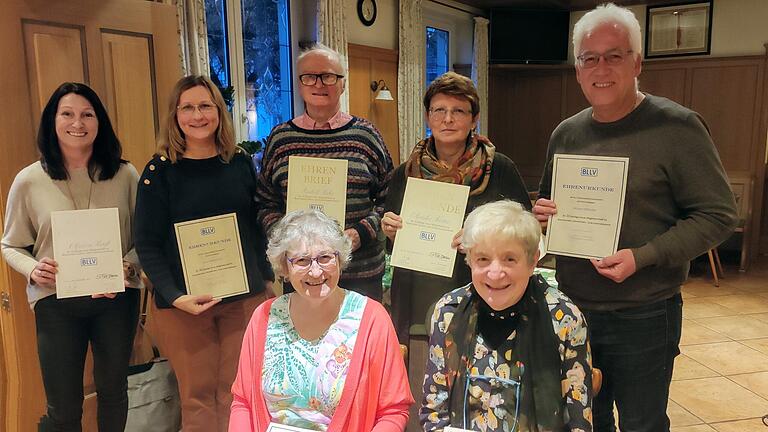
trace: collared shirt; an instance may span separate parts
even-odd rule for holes
[[[307,114],[306,112],[292,120],[295,125],[300,128],[310,130],[325,130],[336,129],[347,124],[352,119],[351,115],[340,110],[324,123],[318,123]]]

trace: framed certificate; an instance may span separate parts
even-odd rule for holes
[[[647,6],[646,35],[646,57],[651,58],[703,54],[710,54],[712,19],[712,0],[708,0],[663,6]]]
[[[104,208],[51,212],[51,224],[53,240],[53,255],[58,264],[58,272],[56,276],[56,298],[87,296],[94,294],[120,292],[125,291],[122,258],[122,246],[120,233],[119,210],[115,208]]]
[[[249,290],[236,213],[228,214],[183,222],[174,224],[187,292],[192,295],[210,294],[215,298],[224,298],[247,293]]]
[[[457,251],[450,246],[454,235],[462,228],[470,187],[466,186],[408,177],[401,212],[403,227],[399,230],[395,239],[390,262],[392,266],[424,272],[451,278]]]
[[[302,209],[313,209],[321,211],[338,222],[343,229],[345,225],[347,184],[348,178],[348,161],[343,159],[335,159],[289,156],[287,197],[286,212]]]
[[[272,422],[270,422],[266,432],[315,432],[312,430],[297,427],[284,425]]]
[[[592,258],[599,259],[614,254],[617,250],[622,221],[627,181],[629,158],[558,154],[554,154],[551,197],[557,207],[557,213],[549,218],[545,246],[547,253],[582,258]]]

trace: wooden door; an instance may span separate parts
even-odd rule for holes
[[[397,51],[360,45],[348,44],[349,77],[348,88],[350,103],[350,113],[356,116],[366,118],[374,124],[382,134],[395,166],[399,165],[399,136],[397,110],[397,75],[398,55]],[[394,101],[375,100],[376,95],[371,89],[371,82],[383,79],[392,94]]]
[[[97,92],[107,108],[123,147],[123,156],[141,170],[154,151],[155,139],[166,98],[180,75],[176,6],[136,0],[76,0],[65,2],[42,0],[5,0],[0,20],[0,50],[3,54],[3,66],[0,70],[0,92],[3,96],[5,109],[0,119],[0,142],[4,151],[0,163],[0,215],[4,216],[8,190],[17,172],[38,157],[34,142],[39,116],[52,91],[63,81],[78,81],[87,83]],[[35,431],[46,405],[37,358],[34,318],[27,303],[24,279],[0,259],[0,296],[7,298],[7,306],[0,309],[2,357],[0,361],[0,431]],[[86,396],[84,420],[85,430],[95,430],[95,399],[91,373],[87,370],[84,384]]]

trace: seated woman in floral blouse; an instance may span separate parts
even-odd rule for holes
[[[437,302],[433,316],[429,351],[420,416],[424,431],[441,431],[447,426],[474,431],[493,432],[592,431],[591,413],[592,393],[591,361],[584,317],[571,300],[533,273],[538,257],[540,225],[518,202],[498,201],[479,206],[466,219],[462,242],[472,274],[472,283],[445,295]]]
[[[237,377],[232,387],[233,397],[229,431],[265,431],[271,422],[313,430],[340,432],[403,432],[408,418],[408,408],[413,402],[402,357],[392,322],[380,303],[338,286],[341,270],[350,260],[351,242],[336,222],[320,212],[302,210],[289,213],[272,228],[267,254],[276,274],[287,278],[296,291],[265,302],[256,309],[244,336]]]

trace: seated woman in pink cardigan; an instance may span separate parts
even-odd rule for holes
[[[413,403],[404,364],[391,320],[381,304],[362,295],[337,286],[341,270],[351,259],[351,243],[336,222],[318,211],[299,210],[288,214],[272,229],[267,254],[277,275],[285,276],[297,291],[265,302],[256,309],[245,333],[236,380],[232,386],[233,398],[229,431],[265,431],[271,422],[313,430],[339,432],[402,432],[406,427],[409,406]]]

